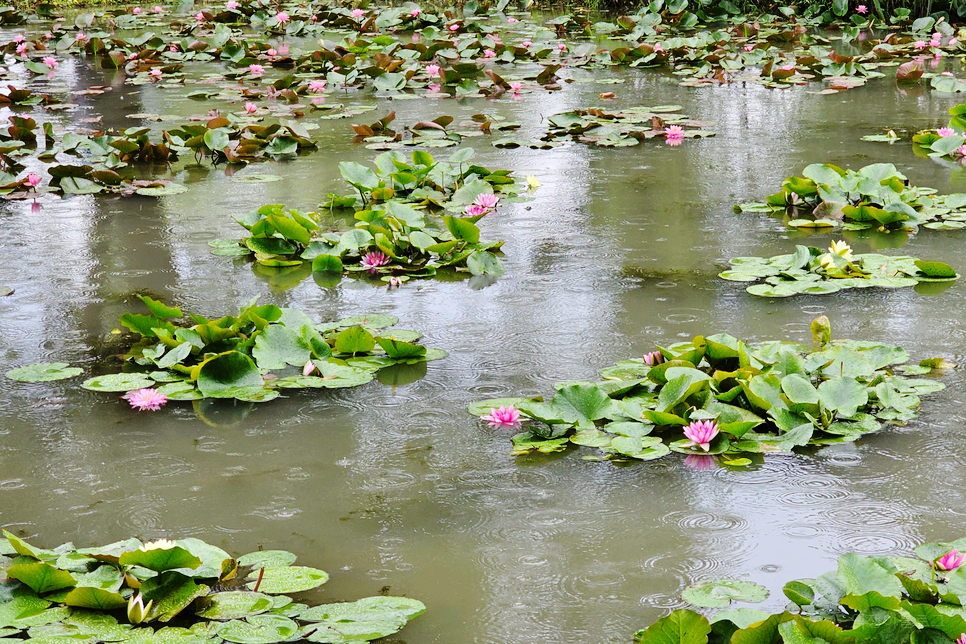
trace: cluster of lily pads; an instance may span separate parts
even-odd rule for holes
[[[925,261],[908,256],[887,256],[876,253],[854,254],[846,242],[833,241],[827,251],[818,248],[798,245],[795,253],[778,255],[770,258],[756,257],[740,257],[729,260],[732,268],[719,274],[722,279],[739,282],[765,282],[748,286],[746,290],[750,294],[763,297],[788,297],[801,294],[812,295],[823,295],[853,288],[895,288],[910,287],[925,283],[948,286],[960,276],[951,267],[943,262]]]
[[[909,180],[890,163],[879,163],[866,166],[856,171],[844,169],[833,164],[812,164],[803,169],[803,176],[788,177],[783,183],[781,191],[768,197],[765,202],[744,203],[735,207],[738,212],[786,212],[790,215],[789,226],[803,229],[839,228],[843,230],[914,230],[920,226],[933,229],[958,229],[966,226],[966,193],[940,195],[932,188],[910,185]]]
[[[660,137],[670,146],[680,145],[684,138],[691,138],[713,136],[713,133],[699,128],[712,124],[704,122],[691,120],[679,114],[680,106],[666,105],[650,107],[642,106],[619,110],[609,110],[601,107],[555,114],[549,117],[550,131],[545,138],[552,139],[569,136],[578,141],[604,147],[627,147],[636,145],[644,140]],[[696,129],[686,129],[687,125]]]
[[[721,609],[709,618],[690,609],[676,609],[647,628],[635,633],[634,641],[639,644],[695,644],[699,642],[761,642],[793,644],[812,643],[841,644],[863,642],[937,642],[960,644],[966,641],[966,571],[965,562],[966,538],[949,543],[926,543],[915,548],[915,557],[896,555],[869,556],[847,553],[840,556],[836,569],[813,578],[790,581],[782,589],[789,603],[783,612],[771,613],[753,608],[728,608],[732,601],[761,602],[768,598],[768,590],[752,581],[723,580],[700,583],[685,589],[682,599],[696,607]]]
[[[274,267],[296,267],[310,261],[313,273],[334,276],[334,281],[321,276],[320,284],[334,285],[345,271],[363,271],[396,285],[408,278],[432,276],[443,267],[463,268],[474,275],[500,275],[505,271],[495,252],[503,242],[481,242],[477,221],[494,210],[502,197],[515,197],[515,183],[506,170],[493,170],[467,163],[473,154],[472,148],[463,148],[441,163],[425,151],[415,151],[408,157],[398,151],[387,152],[374,159],[375,170],[354,162],[340,162],[342,177],[358,194],[341,197],[331,194],[322,209],[355,209],[356,227],[345,231],[323,231],[318,213],[303,213],[278,204],[266,205],[235,220],[252,234],[243,240],[220,239],[209,242],[215,254],[233,256],[253,256],[258,264]],[[428,207],[448,209],[465,216],[443,214],[441,228],[428,219]]]
[[[147,296],[140,296],[149,314],[127,313],[120,322],[140,339],[123,355],[124,371],[86,379],[82,386],[92,391],[126,392],[133,407],[156,409],[154,401],[224,398],[261,403],[278,397],[281,389],[356,387],[370,382],[377,372],[446,357],[446,352],[417,344],[422,334],[404,330],[389,330],[399,319],[389,315],[360,316],[318,325],[300,310],[257,304],[257,298],[244,305],[237,315],[212,320],[191,314],[192,326],[177,323],[185,316],[180,308],[170,307]],[[25,366],[6,373],[9,378],[26,382],[58,380],[78,376],[82,369],[58,363]]]
[[[654,460],[672,451],[709,459],[712,467],[717,456],[727,466],[744,466],[753,462],[745,455],[792,451],[795,447],[854,441],[865,434],[881,430],[884,424],[908,421],[916,417],[921,396],[943,389],[943,384],[917,376],[949,365],[940,359],[923,360],[919,365],[908,365],[909,357],[902,348],[885,344],[845,340],[832,341],[828,320],[822,316],[811,324],[819,349],[780,340],[753,346],[724,333],[662,347],[642,358],[624,360],[600,371],[602,382],[559,382],[551,400],[518,397],[486,400],[471,404],[468,410],[496,427],[526,429],[513,437],[513,454],[560,452],[574,445],[597,448],[599,455],[584,457],[594,460]]]
[[[257,551],[235,558],[222,549],[195,538],[146,542],[133,538],[98,547],[77,548],[70,542],[53,549],[39,548],[5,530],[0,541],[0,571],[6,576],[0,583],[0,635],[5,641],[94,642],[160,642],[184,644],[268,644],[295,640],[337,644],[378,639],[399,631],[409,620],[425,612],[424,603],[406,597],[376,596],[348,602],[310,606],[295,601],[288,595],[315,589],[328,581],[329,574],[313,567],[295,566],[296,554],[280,550]]]

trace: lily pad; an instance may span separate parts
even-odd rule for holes
[[[154,385],[154,381],[141,374],[130,374],[121,373],[117,374],[110,374],[91,378],[82,383],[82,387],[93,391],[110,392],[125,392],[143,388],[149,388]]]
[[[327,582],[329,577],[326,572],[313,568],[301,566],[267,566],[250,572],[248,579],[256,580],[246,584],[252,590],[258,583],[258,591],[271,594],[300,592],[318,587]],[[261,582],[256,581],[261,576]]]
[[[682,598],[693,605],[708,608],[725,608],[734,600],[750,602],[760,602],[766,600],[769,594],[766,588],[753,582],[734,580],[719,580],[704,582],[690,586],[683,591]]]
[[[66,363],[41,363],[18,368],[11,370],[6,373],[6,377],[22,382],[44,382],[53,381],[71,378],[81,374],[83,371],[81,368],[71,367]]]

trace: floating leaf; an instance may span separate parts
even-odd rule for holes
[[[110,392],[124,392],[144,388],[149,388],[153,386],[154,382],[142,374],[112,374],[91,378],[82,383],[83,388],[95,391]]]
[[[312,589],[322,585],[328,581],[328,574],[318,569],[300,566],[265,566],[249,574],[248,579],[258,579],[261,575],[261,582],[253,581],[246,585],[252,590],[257,583],[259,592],[274,594],[299,592]]]
[[[75,377],[83,372],[82,368],[71,367],[66,363],[41,363],[18,368],[11,370],[6,373],[6,377],[22,382],[43,382],[60,380]]]
[[[712,608],[725,608],[734,600],[753,602],[760,602],[766,600],[769,594],[766,588],[753,582],[734,580],[720,580],[705,582],[690,586],[683,591],[682,598],[686,601],[696,606]]]

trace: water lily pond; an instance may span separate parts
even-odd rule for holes
[[[391,11],[291,4],[283,21],[269,3],[241,2],[237,15],[220,5],[145,7],[21,24],[3,12],[0,119],[1,235],[5,269],[0,280],[0,373],[35,364],[61,364],[28,382],[0,377],[0,526],[33,546],[87,548],[126,540],[195,539],[235,556],[269,549],[296,553],[299,565],[328,572],[325,586],[293,595],[309,607],[381,596],[417,599],[427,610],[392,638],[408,642],[623,642],[678,607],[687,586],[719,578],[759,584],[771,593],[757,608],[781,612],[784,583],[833,569],[843,554],[910,556],[917,544],[951,541],[966,533],[966,493],[956,483],[966,461],[962,370],[916,368],[964,363],[966,293],[960,199],[932,197],[966,192],[966,174],[957,152],[963,133],[919,134],[961,125],[962,59],[946,25],[857,26],[799,33],[766,23],[757,34],[729,24],[683,29],[654,34],[646,11],[632,19],[524,11],[514,3],[463,16],[407,4]],[[654,460],[615,457],[598,443],[563,442],[552,450],[520,449],[511,439],[519,430],[494,426],[467,413],[468,404],[487,399],[551,399],[558,383],[598,382],[602,369],[701,337],[733,338],[756,348],[784,340],[816,353],[811,321],[825,315],[833,338],[902,349],[913,374],[942,384],[920,397],[843,438],[766,450],[744,460],[712,441],[709,455],[681,444]],[[912,216],[873,201],[843,213],[763,204],[815,163],[850,170],[891,163],[894,188],[918,186]],[[157,411],[133,409],[127,386],[171,393]],[[927,59],[895,73],[917,53],[916,40],[931,48]],[[221,377],[205,359],[243,365]],[[659,411],[683,413],[692,393]],[[685,437],[666,429],[652,434],[670,444]]]

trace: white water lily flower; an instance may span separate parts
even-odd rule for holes
[[[165,539],[156,540],[144,543],[139,549],[143,551],[146,551],[158,549],[165,550],[174,548],[176,546],[175,542]]]
[[[131,624],[139,624],[147,618],[153,606],[153,600],[148,601],[146,605],[143,602],[143,596],[139,593],[130,597],[127,608],[127,615]]]

